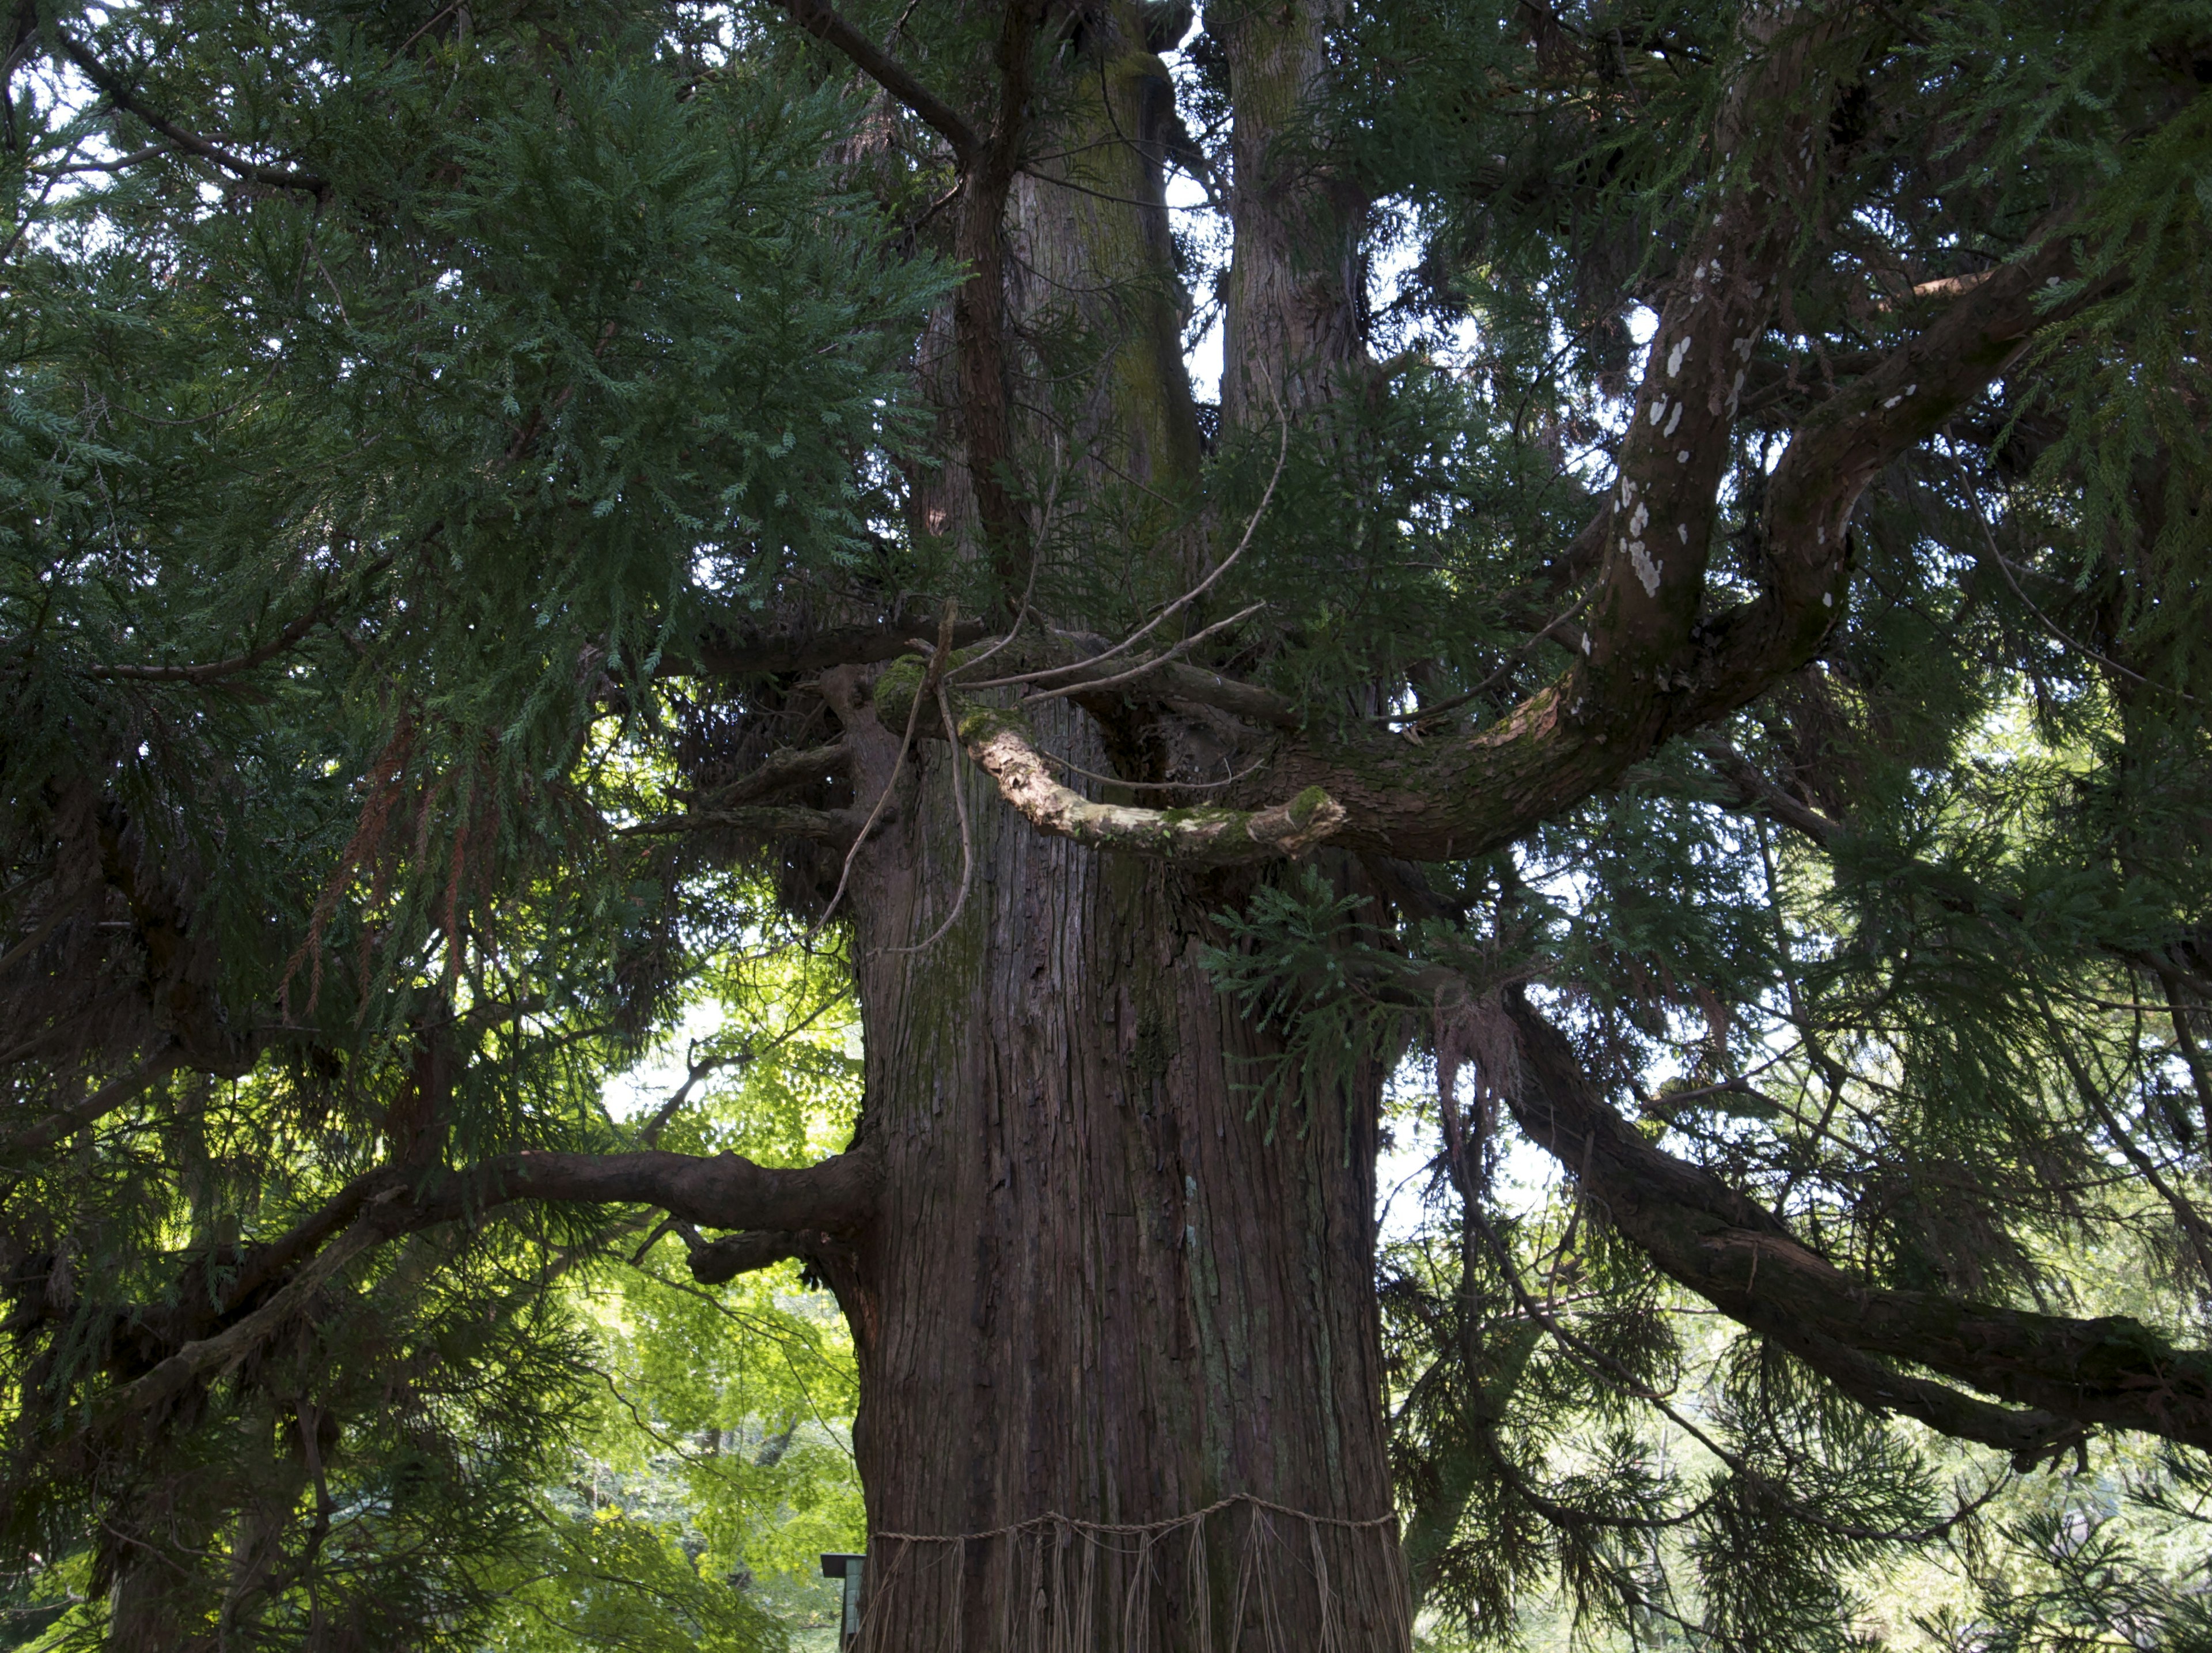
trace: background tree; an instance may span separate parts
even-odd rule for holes
[[[464,1553],[514,1547],[479,1515],[545,1461],[579,1371],[547,1293],[580,1264],[674,1235],[702,1284],[795,1258],[837,1296],[857,1356],[871,1646],[1403,1646],[1419,1598],[1481,1630],[1548,1555],[1592,1608],[1732,1647],[1847,1633],[1807,1541],[1875,1547],[1953,1521],[1898,1416],[2026,1468],[2126,1430],[2194,1450],[2212,1439],[2212,1357],[2194,1347],[2206,1082],[2200,275],[2211,23],[2199,6],[1214,7],[1171,72],[1189,17],[1133,3],[838,10],[791,6],[24,9],[14,34],[5,638],[11,1467],[2,1516],[26,1552],[83,1545],[118,1646],[459,1635],[482,1603]],[[818,946],[848,969],[865,1039],[863,1105],[842,1152],[780,1166],[684,1133],[684,1106],[617,1121],[599,1091],[732,958]],[[1566,1420],[1670,1405],[1672,1291],[1739,1324],[1698,1491],[1615,1443],[1566,1474],[1552,1453]],[[1393,1340],[1382,1341],[1372,1215],[1387,1080],[1411,1047],[1436,1060],[1440,1250],[1386,1260]],[[1570,1239],[1500,1204],[1493,1162],[1516,1131],[1574,1179]],[[2122,1316],[2060,1254],[2087,1235],[2172,1280],[2162,1325]],[[337,1462],[361,1466],[376,1553],[420,1563],[345,1574],[329,1543]],[[1170,222],[1168,170],[1192,176],[1224,229],[1224,261]],[[1193,398],[1183,329],[1219,313],[1219,404]],[[1693,1583],[1662,1589],[1653,1534],[1680,1531]],[[1388,247],[1419,254],[1387,305],[1368,265]],[[422,1581],[404,1613],[344,1596]]]

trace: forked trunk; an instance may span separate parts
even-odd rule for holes
[[[896,954],[939,928],[962,876],[941,746],[907,823],[879,848],[859,892],[871,1136],[886,1168],[881,1215],[844,1286],[857,1333],[863,1400],[855,1438],[872,1528],[863,1647],[872,1653],[932,1650],[1403,1649],[1406,1604],[1384,1451],[1372,1269],[1373,1169],[1379,1072],[1279,1113],[1250,1090],[1267,1046],[1201,969],[1211,914],[1240,894],[1156,863],[1092,852],[1031,832],[965,773],[977,863],[962,917],[923,952]]]

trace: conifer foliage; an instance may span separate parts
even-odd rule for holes
[[[54,1633],[126,1649],[477,1647],[501,1612],[615,1645],[773,1644],[758,1607],[642,1528],[555,1520],[544,1501],[600,1379],[569,1291],[684,1253],[691,1291],[794,1261],[851,1322],[872,1556],[866,1647],[1231,1648],[1512,1641],[1550,1592],[1582,1632],[1708,1649],[2212,1644],[2186,1559],[2212,1440],[2212,793],[2204,325],[2212,269],[2212,5],[1953,0],[1249,0],[749,4],[399,0],[56,6],[21,4],[7,36],[0,361],[0,1543],[32,1598],[82,1597]],[[834,1001],[866,1032],[866,1084],[849,1146],[823,1157],[789,1097],[756,1129],[695,1106],[709,1071],[763,1059]],[[1970,1588],[1954,1607],[1873,1627],[1849,1573],[1945,1546]],[[667,1106],[618,1115],[605,1091],[706,1000],[730,1020]],[[1415,1219],[1375,1230],[1374,1166],[1390,1134],[1419,1146]],[[1194,394],[1183,356],[1220,323],[1218,401]],[[2090,1504],[2021,1503],[2064,1474]]]

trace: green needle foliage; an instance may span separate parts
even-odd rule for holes
[[[23,1609],[65,1589],[85,1601],[52,1643],[188,1628],[230,1645],[470,1646],[514,1603],[587,1643],[641,1611],[663,1628],[604,1645],[757,1647],[781,1634],[729,1591],[737,1541],[704,1573],[655,1526],[549,1515],[544,1496],[592,1435],[610,1351],[574,1273],[640,1233],[593,1207],[511,1210],[382,1248],[292,1292],[296,1332],[169,1383],[160,1361],[268,1300],[262,1269],[389,1165],[406,1182],[516,1149],[633,1146],[639,1125],[606,1112],[605,1079],[637,1059],[684,998],[771,938],[773,900],[735,874],[678,890],[666,841],[611,836],[611,824],[665,809],[667,777],[629,749],[643,682],[669,636],[748,623],[763,593],[866,575],[872,471],[902,428],[889,371],[939,280],[927,263],[881,257],[879,228],[829,161],[851,101],[732,49],[721,19],[651,7],[332,6],[24,14],[5,163],[12,204],[0,431],[0,820],[8,1115],[4,1229],[9,1449],[0,1515]],[[757,1156],[822,1115],[820,1073],[787,1060],[720,1132]],[[678,1429],[756,1415],[704,1372],[707,1395],[669,1401]],[[656,1304],[641,1335],[665,1367],[682,1305]],[[70,50],[126,80],[128,104],[68,72]],[[162,133],[206,127],[218,157]],[[693,1118],[668,1143],[709,1150]]]
[[[959,456],[935,347],[955,283],[941,149],[778,13],[691,3],[181,4],[19,9],[0,167],[0,1645],[345,1649],[776,1649],[815,1552],[859,1545],[854,1340],[818,1272],[791,1263],[702,1285],[702,1237],[620,1191],[508,1199],[543,1167],[653,1151],[809,1167],[865,1133],[848,910],[823,921],[868,798],[807,757],[839,738],[814,672],[929,644],[939,615],[1040,617],[1006,667],[1176,613],[1188,665],[1266,696],[1267,729],[1201,732],[1260,774],[1299,741],[1366,781],[1498,740],[1589,653],[1603,550],[1577,538],[1612,498],[1649,332],[1706,209],[1772,158],[1714,147],[1753,49],[1737,3],[1356,3],[1332,14],[1325,95],[1282,114],[1302,172],[1366,204],[1361,258],[1407,271],[1360,316],[1369,349],[1316,404],[1206,435],[1188,477],[1087,478],[1064,437],[1117,344],[1105,322],[1048,318],[1019,339],[1041,395],[1003,484],[1037,525],[1027,586],[916,507]],[[1814,657],[1486,853],[1411,862],[1362,848],[1233,881],[1204,924],[1216,987],[1274,1042],[1234,1100],[1291,1138],[1382,1066],[1402,1193],[1376,1256],[1391,1460],[1419,1633],[1429,1647],[2046,1650],[2210,1647],[2202,1357],[2212,1340],[2212,544],[2203,328],[2212,264],[2212,4],[1926,3],[1850,7],[1769,331],[1746,344],[1701,623],[1775,580],[1765,512],[1785,447],[1952,302],[2057,234],[2071,252],[2038,301],[2047,324],[1979,394],[1880,471],[1851,517],[1848,589]],[[2142,1414],[2062,1410],[1948,1342],[1816,1347],[1696,1258],[1793,1237],[1869,1303],[2084,1322],[2136,1373]],[[853,5],[964,108],[989,106],[995,11]],[[1236,85],[1211,32],[1176,62],[1188,149],[1231,187]],[[1083,702],[1148,803],[1216,800],[1145,744],[1167,700]],[[1924,1425],[1874,1383],[2009,1408],[2026,1443]],[[1563,1143],[1550,1037],[1620,1129]],[[820,659],[775,643],[867,622],[888,647]],[[1218,298],[1224,247],[1187,230],[1177,273]],[[1167,606],[1243,535],[1248,550],[1188,612]],[[787,759],[788,809],[746,787]]]

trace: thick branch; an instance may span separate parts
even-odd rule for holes
[[[1092,665],[1080,662],[1060,668],[1051,679],[1060,689],[1076,689],[1109,678],[1131,681],[1130,692],[1211,707],[1256,724],[1293,733],[1303,730],[1306,720],[1295,703],[1273,691],[1177,659],[1165,659],[1133,668],[1140,674],[1130,679],[1131,665],[1118,659]],[[1066,640],[1088,654],[1102,653],[1112,646],[1111,640],[1084,634]]]
[[[1345,823],[1344,811],[1323,790],[1308,787],[1285,802],[1257,810],[1217,808],[1154,809],[1093,802],[1060,782],[1021,725],[1007,714],[971,704],[959,708],[957,735],[967,752],[997,782],[1001,796],[1038,829],[1100,848],[1127,850],[1188,862],[1220,865],[1300,856],[1334,835]]]
[[[319,604],[289,623],[269,642],[227,659],[196,665],[137,665],[95,664],[86,668],[86,676],[112,680],[204,684],[248,672],[289,649],[307,635],[322,615]]]
[[[877,664],[908,653],[916,635],[934,634],[939,620],[935,611],[910,608],[872,623],[833,628],[795,627],[781,630],[736,634],[716,629],[701,639],[694,659],[678,664],[664,659],[664,672],[726,677],[769,676],[819,672],[840,665]],[[988,627],[980,620],[955,623],[954,646],[964,647],[988,635]]]
[[[857,67],[947,141],[960,163],[966,165],[980,148],[980,139],[972,126],[903,65],[893,59],[822,0],[785,0],[786,9],[800,26],[844,55]]]
[[[667,836],[695,832],[721,830],[763,840],[811,838],[848,846],[858,835],[862,821],[857,811],[816,810],[787,805],[710,809],[651,820],[622,829],[619,836]]]
[[[59,49],[112,102],[182,149],[210,161],[244,179],[270,188],[297,191],[321,197],[331,189],[330,181],[316,174],[264,166],[239,155],[167,120],[146,105],[126,81],[114,73],[57,27],[52,35]]]
[[[794,1169],[763,1167],[731,1152],[708,1158],[663,1151],[609,1154],[533,1152],[509,1155],[443,1179],[431,1189],[404,1202],[410,1228],[468,1216],[498,1205],[524,1200],[654,1206],[698,1225],[722,1229],[816,1229],[844,1234],[864,1225],[874,1210],[878,1175],[875,1157],[857,1148],[811,1166]]]
[[[1918,1418],[1937,1430],[2033,1456],[2063,1443],[2091,1423],[2136,1429],[2197,1446],[2212,1446],[2212,1353],[2176,1347],[2153,1329],[2124,1316],[2081,1320],[1974,1303],[1934,1292],[1879,1287],[1851,1278],[1796,1239],[1776,1217],[1710,1173],[1646,1142],[1594,1091],[1564,1036],[1516,994],[1506,1003],[1522,1043],[1523,1082],[1507,1098],[1520,1127],[1561,1163],[1617,1229],[1648,1253],[1661,1270],[1748,1328],[1771,1336],[1866,1405]],[[1906,1360],[2031,1410],[2014,1413],[1883,1368],[1876,1358]]]
[[[1770,481],[1762,527],[1769,575],[1760,597],[1717,617],[1702,627],[1686,696],[1669,713],[1668,733],[1703,724],[1747,703],[1778,678],[1812,657],[1840,614],[1846,587],[1848,527],[1864,489],[1887,465],[1934,434],[2008,368],[2039,329],[2059,317],[2041,302],[2047,289],[2075,272],[2071,245],[2060,225],[2049,228],[2028,253],[1966,289],[1927,329],[1893,351],[1864,377],[1820,405],[1792,439]],[[2076,308],[2095,295],[2082,294],[2069,301]]]
[[[356,1180],[325,1207],[277,1240],[248,1254],[224,1298],[225,1315],[173,1321],[167,1335],[189,1339],[143,1376],[103,1395],[95,1405],[100,1426],[111,1426],[151,1407],[240,1358],[277,1330],[350,1260],[399,1236],[453,1221],[472,1221],[503,1206],[526,1200],[656,1206],[689,1223],[716,1228],[805,1231],[809,1245],[820,1249],[866,1225],[874,1211],[879,1177],[874,1156],[856,1149],[812,1166],[793,1169],[765,1168],[732,1153],[707,1158],[662,1152],[605,1154],[540,1152],[512,1154],[418,1184],[401,1168],[387,1168]],[[264,1299],[246,1307],[289,1269],[289,1276]]]
[[[1583,661],[1490,726],[1462,740],[1418,747],[1377,737],[1291,741],[1267,770],[1270,785],[1293,791],[1317,786],[1346,811],[1334,841],[1351,848],[1416,860],[1450,860],[1492,851],[1608,784],[1666,740],[1736,710],[1818,653],[1846,593],[1847,527],[1864,489],[1881,471],[1978,395],[2048,319],[2037,296],[2071,264],[2067,246],[2052,234],[2033,252],[1972,287],[1926,331],[1820,409],[1792,443],[1769,486],[1765,526],[1771,583],[1758,599],[1702,620],[1702,536],[1710,536],[1717,480],[1688,490],[1659,479],[1676,453],[1638,454],[1672,428],[1726,448],[1732,382],[1700,371],[1697,332],[1660,333],[1634,436],[1625,449],[1623,490],[1606,508],[1609,544]],[[1728,310],[1692,270],[1698,303],[1681,307],[1729,355],[1743,334],[1724,338]],[[1652,479],[1630,494],[1636,469]],[[1699,470],[1694,451],[1683,475]]]
[[[185,1389],[189,1384],[241,1358],[305,1304],[344,1264],[385,1237],[374,1212],[360,1218],[344,1234],[312,1259],[263,1304],[214,1334],[186,1345],[140,1377],[99,1397],[94,1413],[100,1425],[111,1427],[132,1414],[143,1413]],[[383,1197],[389,1200],[398,1194],[395,1189]]]
[[[851,759],[851,749],[842,742],[821,747],[772,753],[753,771],[712,793],[706,801],[713,810],[725,810],[750,804],[782,790],[848,772]]]
[[[690,1253],[689,1265],[693,1279],[702,1285],[716,1285],[789,1259],[810,1257],[824,1236],[787,1231],[754,1231],[726,1236],[699,1247]]]

